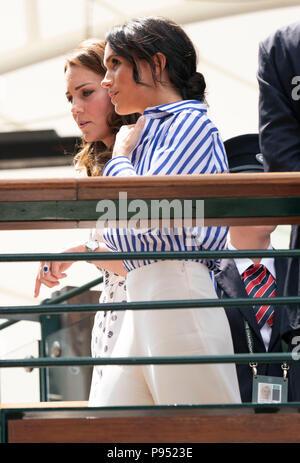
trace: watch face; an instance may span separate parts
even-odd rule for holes
[[[86,248],[90,251],[95,251],[98,247],[99,245],[97,241],[95,240],[91,240],[85,243]]]

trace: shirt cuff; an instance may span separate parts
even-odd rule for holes
[[[103,169],[103,176],[130,176],[137,175],[135,170],[130,161],[126,156],[119,156],[109,160],[105,165]]]

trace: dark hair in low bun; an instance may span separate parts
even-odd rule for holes
[[[185,85],[183,86],[182,93],[184,99],[192,99],[199,100],[203,102],[205,101],[205,95],[206,83],[204,77],[202,73],[197,72],[189,78]]]
[[[121,26],[116,26],[107,34],[106,39],[115,53],[124,58],[132,64],[133,68],[133,77],[136,83],[144,85],[140,78],[137,64],[137,60],[144,60],[148,62],[151,67],[154,81],[159,81],[164,84],[161,80],[157,79],[155,71],[155,64],[153,59],[156,54],[160,52],[166,57],[166,68],[171,83],[179,92],[183,99],[193,99],[204,101],[206,84],[203,75],[197,72],[197,56],[193,43],[185,32],[179,25],[172,21],[161,17],[147,17],[130,21]]]

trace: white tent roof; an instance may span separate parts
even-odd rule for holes
[[[208,1],[194,0],[154,0],[150,2],[138,0],[11,0],[0,0],[0,132],[21,130],[54,129],[62,136],[80,134],[70,116],[65,96],[63,68],[65,55],[83,39],[89,37],[103,37],[112,25],[122,23],[129,18],[146,15],[159,15],[166,16],[182,24],[190,34],[199,52],[199,65],[207,80],[210,111],[224,138],[246,131],[257,130],[257,87],[255,75],[257,64],[257,48],[259,40],[278,27],[300,17],[300,0],[212,0]]]

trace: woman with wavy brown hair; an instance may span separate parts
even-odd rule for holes
[[[82,142],[78,152],[74,158],[74,163],[77,170],[82,171],[85,175],[94,177],[102,175],[102,168],[111,157],[116,134],[122,125],[131,124],[136,122],[138,115],[122,116],[117,115],[106,90],[100,86],[105,74],[103,63],[105,40],[90,39],[81,43],[67,58],[64,71],[66,79],[66,96],[70,104],[73,117],[82,133]],[[105,312],[101,311],[96,313],[92,335],[91,349],[93,357],[110,355],[122,325],[123,313]],[[100,299],[100,303],[126,301],[125,270],[122,263],[117,261],[95,261],[94,263],[103,274],[104,280],[103,290]],[[41,262],[36,279],[34,296],[38,297],[41,284],[51,288],[60,284],[60,280],[68,275],[64,272],[75,262],[68,261],[64,262]],[[96,230],[91,230],[92,234],[87,242],[71,246],[63,251],[67,253],[96,252],[110,251],[103,242],[100,242]],[[94,367],[90,396],[91,404],[97,395],[98,385],[104,371],[101,367]]]
[[[136,122],[138,115],[132,115],[121,116],[116,114],[106,92],[102,96],[102,100],[97,102],[99,115],[96,121],[96,134],[92,133],[88,124],[84,125],[78,117],[78,112],[72,107],[72,114],[82,132],[82,145],[80,150],[74,159],[77,168],[85,170],[88,176],[98,176],[102,174],[102,169],[105,164],[111,157],[115,136],[122,125],[132,124]],[[72,78],[74,73],[78,74],[78,69],[82,69],[83,73],[88,76],[85,71],[88,70],[97,75],[96,80],[96,85],[100,85],[101,79],[106,73],[103,63],[105,40],[90,39],[82,42],[69,56],[66,61],[65,68],[66,79],[70,81],[70,74]],[[95,90],[85,86],[82,90],[82,95],[85,100],[91,99],[92,93],[95,97]],[[108,143],[106,137],[103,141],[103,134],[101,131],[103,121],[99,121],[101,116],[107,125],[109,132]],[[74,97],[67,91],[66,95],[71,104]],[[99,94],[102,88],[98,89]]]

